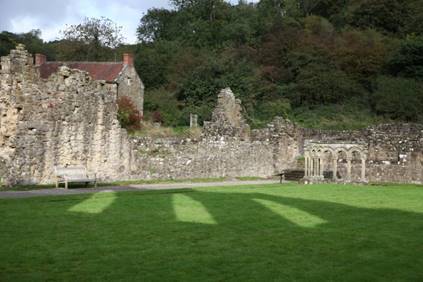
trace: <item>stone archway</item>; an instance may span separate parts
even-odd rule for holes
[[[305,180],[312,182],[319,182],[324,181],[324,177],[325,167],[332,166],[333,181],[351,182],[353,181],[352,174],[352,164],[354,157],[361,159],[361,173],[360,178],[361,182],[366,182],[366,172],[367,146],[363,143],[330,143],[306,141],[305,150]],[[341,179],[338,179],[338,160],[340,159],[340,155],[342,155],[346,158],[347,170],[345,178]],[[328,159],[328,153],[330,153],[330,157]]]

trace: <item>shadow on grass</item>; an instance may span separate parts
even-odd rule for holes
[[[388,279],[398,281],[418,281],[423,279],[423,218],[422,214],[389,209],[360,208],[338,203],[270,195],[257,189],[258,193],[216,193],[204,191],[163,191],[152,193],[102,193],[69,197],[6,201],[0,202],[0,211],[3,215],[0,224],[2,246],[0,272],[6,280],[97,280],[190,281],[272,281],[277,280],[338,281],[383,281]]]

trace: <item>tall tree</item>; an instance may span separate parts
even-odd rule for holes
[[[85,60],[101,60],[108,59],[112,50],[122,44],[124,38],[121,33],[122,27],[118,25],[111,20],[103,17],[99,18],[85,18],[83,22],[79,24],[67,26],[67,28],[61,32],[63,41],[73,47],[65,51],[66,52],[76,53],[81,52],[81,49],[85,51]]]

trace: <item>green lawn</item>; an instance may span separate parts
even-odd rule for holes
[[[224,188],[206,188],[190,190],[151,192],[102,193],[87,195],[24,199],[0,200],[0,281],[96,281],[114,280],[159,281],[423,281],[423,186],[348,186],[339,185],[303,186],[290,184],[286,185],[251,186]]]

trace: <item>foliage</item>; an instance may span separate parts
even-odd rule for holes
[[[396,96],[383,89],[387,78],[406,78],[410,86],[423,80],[423,7],[420,0],[262,0],[254,4],[241,0],[236,6],[222,0],[171,0],[172,9],[152,8],[140,19],[137,31],[139,44],[122,46],[119,26],[107,19],[87,19],[79,25],[68,26],[61,40],[46,43],[41,40],[39,31],[22,34],[0,33],[0,54],[6,55],[15,43],[25,43],[31,53],[40,52],[46,54],[50,60],[115,60],[125,51],[135,52],[135,66],[146,87],[145,104],[145,117],[151,120],[154,112],[159,112],[164,126],[187,126],[190,113],[198,114],[200,123],[210,118],[220,88],[230,87],[243,103],[245,116],[253,127],[264,125],[276,114],[286,116],[306,126],[335,128],[356,127],[391,118],[402,121],[420,120],[411,106],[410,112],[388,109]],[[404,103],[418,99],[419,92],[408,92]]]
[[[139,130],[141,127],[141,123],[142,117],[136,106],[129,96],[123,96],[118,98],[118,119],[122,127],[127,129],[131,131],[135,130]]]
[[[355,7],[351,13],[349,21],[351,25],[363,28],[374,28],[384,32],[396,33],[402,31],[405,25],[405,21],[407,17],[407,7],[404,0],[362,0],[357,2],[361,3]]]
[[[63,57],[71,56],[75,57],[83,53],[87,61],[93,61],[104,60],[108,53],[113,52],[113,50],[123,43],[123,38],[121,32],[122,28],[109,19],[102,17],[100,18],[85,18],[83,22],[79,24],[67,26],[65,30],[62,31],[62,39],[57,48],[64,54]]]
[[[10,32],[4,31],[0,33],[0,56],[4,56],[9,54],[10,50],[15,48],[16,45],[20,43],[25,45],[27,50],[31,53],[43,53],[50,59],[54,58],[55,51],[51,48],[45,44],[41,38],[41,31],[36,29],[30,31],[26,33],[15,34]]]
[[[372,102],[377,113],[396,120],[417,121],[423,121],[423,115],[422,111],[423,105],[423,83],[410,79],[381,76],[377,80],[376,90],[372,97]]]
[[[391,59],[388,63],[388,68],[391,74],[397,76],[401,76],[423,80],[423,36],[410,36],[403,41],[399,49],[396,53],[394,53]]]

